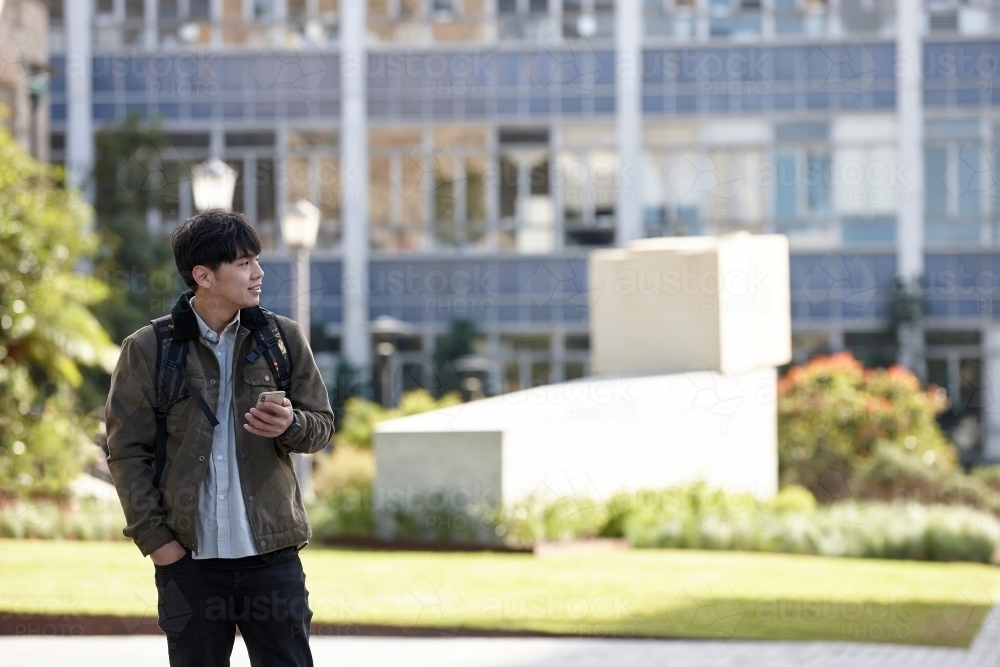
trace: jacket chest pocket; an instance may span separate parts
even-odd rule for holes
[[[203,376],[187,374],[186,382],[182,385],[178,398],[168,407],[166,423],[168,434],[180,434],[185,432],[194,420],[200,417],[204,419],[191,391],[192,387],[204,396],[205,380]]]
[[[258,399],[260,393],[278,390],[277,380],[271,367],[256,367],[246,368],[243,373],[244,384],[247,395],[246,399],[251,406],[255,405]]]

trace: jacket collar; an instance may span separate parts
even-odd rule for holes
[[[197,338],[201,335],[196,316],[190,303],[190,298],[194,295],[193,291],[187,291],[181,295],[171,311],[174,328],[173,338],[181,340]],[[263,309],[257,306],[240,309],[240,326],[250,329],[267,328],[268,322]]]

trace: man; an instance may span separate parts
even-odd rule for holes
[[[157,476],[157,333],[150,324],[124,339],[107,403],[108,464],[128,522],[124,532],[154,564],[158,596],[158,623],[167,636],[171,667],[228,665],[237,626],[243,635],[253,665],[313,665],[308,642],[311,613],[298,552],[312,536],[289,454],[318,452],[331,440],[335,428],[328,396],[303,332],[294,321],[267,313],[258,306],[264,273],[257,260],[261,247],[257,234],[242,214],[212,209],[190,219],[175,231],[172,241],[177,270],[189,289],[172,308],[172,345],[187,345],[180,395],[167,409],[165,453]],[[273,317],[291,366],[289,391],[281,403],[257,403],[260,393],[280,390],[275,355],[261,354],[254,329],[274,330],[267,317]]]

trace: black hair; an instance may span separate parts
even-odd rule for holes
[[[189,218],[172,233],[172,245],[176,267],[185,284],[192,290],[198,289],[192,274],[193,267],[201,265],[216,273],[222,263],[231,263],[246,255],[255,256],[261,253],[260,238],[247,219],[242,213],[218,209],[210,209]]]

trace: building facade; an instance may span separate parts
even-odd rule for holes
[[[4,108],[0,121],[12,136],[34,156],[43,161],[48,161],[49,137],[49,121],[48,98],[45,94],[47,88],[49,68],[48,37],[48,11],[42,0],[5,0],[0,3],[0,106]]]
[[[993,313],[1000,270],[1000,209],[996,196],[1000,138],[1000,10],[987,0],[618,0],[48,0],[52,58],[51,151],[81,185],[93,160],[93,134],[132,113],[161,119],[169,146],[161,158],[167,206],[150,214],[152,224],[168,230],[193,212],[189,167],[213,155],[223,158],[240,173],[233,207],[245,211],[265,239],[270,306],[287,311],[289,269],[277,222],[287,203],[305,197],[321,208],[323,221],[312,267],[313,346],[389,378],[394,391],[435,384],[434,342],[457,316],[476,320],[494,389],[509,390],[588,375],[587,300],[610,286],[586,285],[586,251],[644,236],[717,233],[742,229],[790,236],[794,357],[848,348],[872,365],[892,362],[901,337],[907,364],[951,393],[953,439],[970,451],[985,439],[987,458],[1000,458],[992,395],[1000,346]],[[382,315],[408,324],[384,370],[368,325]],[[896,316],[913,294],[892,285],[924,284],[926,314],[918,326]],[[746,307],[768,307],[759,297]]]

